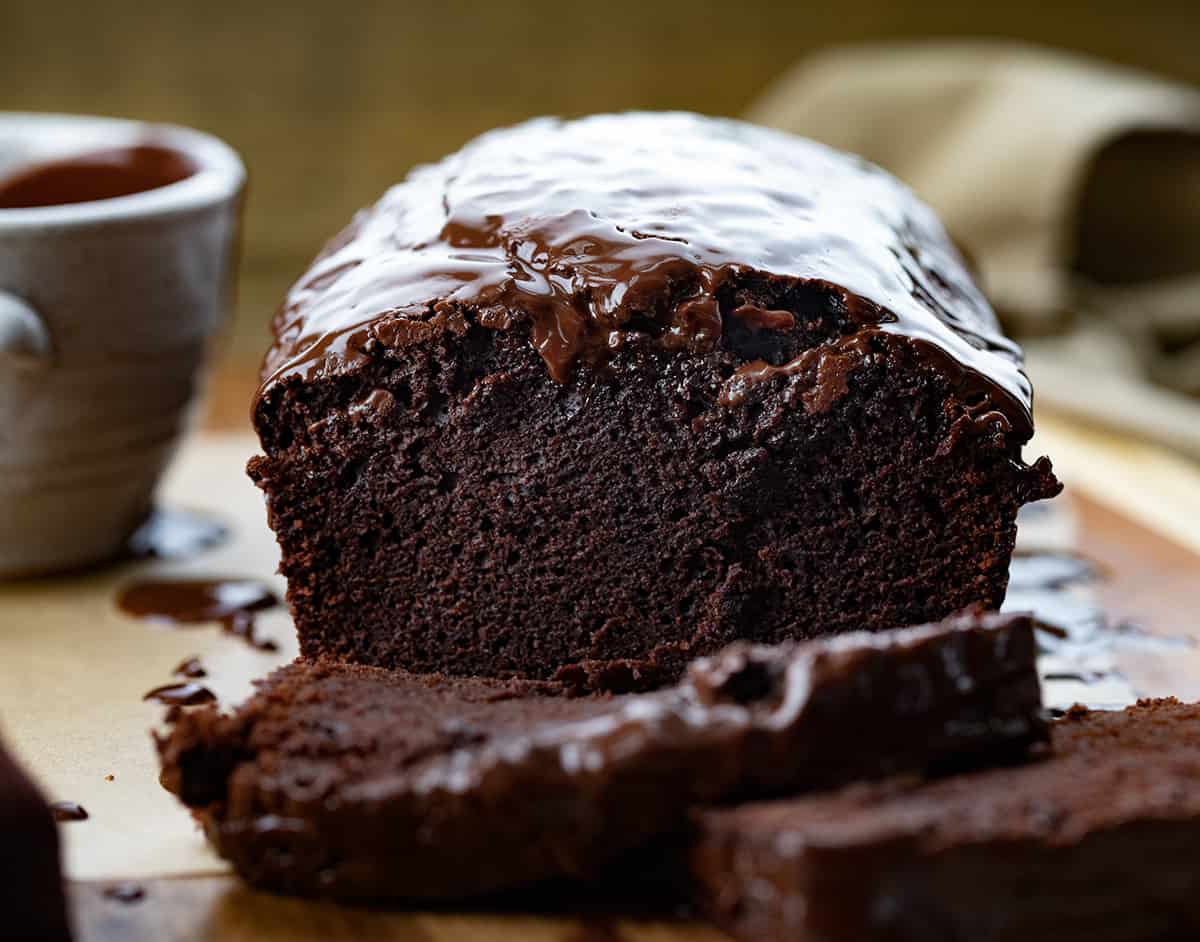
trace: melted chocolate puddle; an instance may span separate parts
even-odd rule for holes
[[[51,803],[50,808],[55,822],[74,822],[87,820],[90,816],[83,806],[73,801],[60,801]]]
[[[155,701],[171,707],[200,705],[213,702],[217,699],[215,694],[207,687],[193,682],[183,682],[164,685],[151,690],[144,695],[143,701]]]
[[[191,679],[201,678],[207,676],[207,671],[203,666],[197,657],[190,657],[181,662],[172,673],[177,676],[182,676]]]
[[[228,580],[194,579],[190,580],[147,580],[127,585],[119,595],[116,602],[120,610],[131,616],[175,626],[184,626],[218,622],[227,633],[240,638],[259,650],[274,651],[279,648],[275,641],[256,637],[255,614],[280,605],[280,599],[270,587],[253,580]]]
[[[195,512],[175,509],[156,509],[130,537],[126,547],[126,557],[136,559],[178,559],[189,558],[224,543],[230,534],[227,528],[211,518]]]
[[[1060,713],[1078,701],[1096,708],[1120,708],[1137,700],[1139,696],[1121,670],[1122,654],[1135,650],[1163,656],[1192,644],[1187,639],[1152,636],[1131,623],[1115,621],[1092,598],[1087,586],[1106,577],[1100,567],[1082,556],[1063,551],[1016,552],[1010,565],[1010,586],[1003,610],[1033,612],[1039,626],[1039,671],[1042,677],[1044,700],[1052,713]]]
[[[243,610],[232,614],[221,621],[222,628],[227,633],[244,640],[253,647],[259,650],[267,652],[274,652],[278,650],[278,644],[272,639],[261,639],[256,636],[256,620],[253,612]]]

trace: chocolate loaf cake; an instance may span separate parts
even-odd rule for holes
[[[1059,489],[1046,460],[1025,466],[1020,447],[1031,437],[1031,395],[1018,348],[1005,337],[935,216],[899,182],[858,159],[779,132],[685,114],[624,114],[570,121],[539,120],[485,135],[436,165],[418,168],[331,242],[291,291],[277,318],[253,415],[264,453],[249,469],[265,493],[303,653],[419,672],[522,677],[616,690],[652,687],[678,678],[688,660],[738,639],[766,642],[929,621],[971,604],[1000,606],[1019,507]]]
[[[58,833],[50,806],[0,742],[0,921],[0,938],[14,942],[69,942],[71,936],[60,865]]]
[[[766,648],[743,643],[691,666],[685,683],[654,693],[564,698],[561,686],[545,683],[422,676],[330,661],[298,661],[262,682],[256,696],[229,716],[210,707],[183,714],[159,744],[163,784],[193,810],[218,849],[250,884],[285,892],[349,899],[424,899],[474,896],[550,878],[591,874],[616,855],[682,826],[689,802],[831,786],[899,771],[1022,753],[1044,737],[1032,623],[1024,617],[966,615],[939,625]]]
[[[1200,841],[1200,706],[1162,700],[1143,702],[1122,712],[1074,711],[1051,727],[1053,756],[1033,764],[922,783],[899,780],[795,800],[752,804],[697,814],[698,834],[690,864],[705,908],[739,938],[756,942],[803,939],[807,942],[1155,942],[1200,938],[1200,874],[1194,852]]]

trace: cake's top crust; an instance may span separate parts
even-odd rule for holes
[[[794,136],[738,122],[679,113],[627,113],[564,121],[546,118],[487,133],[437,164],[417,168],[334,240],[293,288],[274,322],[275,343],[265,359],[263,393],[290,376],[309,380],[351,371],[376,347],[403,343],[403,322],[457,307],[473,309],[481,324],[501,330],[523,322],[555,381],[565,382],[577,360],[596,360],[621,347],[627,333],[651,334],[662,349],[704,352],[718,345],[726,318],[738,317],[757,329],[788,329],[799,318],[840,317],[851,335],[877,330],[907,338],[971,384],[1015,428],[1028,429],[1031,395],[1018,348],[1005,337],[934,213],[894,178],[867,162]],[[764,310],[737,297],[747,278],[826,290],[834,311]]]

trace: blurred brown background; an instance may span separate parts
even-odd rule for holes
[[[722,4],[672,0],[451,2],[293,0],[289,3],[215,0],[202,4],[145,3],[135,0],[0,0],[0,109],[106,113],[189,124],[221,135],[242,152],[252,172],[238,308],[228,356],[245,374],[266,345],[266,321],[288,285],[323,241],[412,165],[448,152],[482,130],[540,113],[572,114],[626,108],[677,108],[736,115],[778,74],[806,52],[827,44],[853,40],[966,35],[1015,37],[1078,50],[1200,84],[1200,4],[1193,0],[1097,0],[1075,3],[1023,0],[994,3],[851,0],[823,4],[751,0]]]

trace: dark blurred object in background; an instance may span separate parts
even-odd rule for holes
[[[367,2],[210,0],[204,3],[146,3],[133,0],[0,0],[0,109],[100,113],[179,122],[221,135],[243,153],[252,174],[234,355],[255,360],[266,346],[265,322],[290,282],[324,241],[415,162],[437,158],[485,129],[542,113],[574,114],[628,108],[677,108],[738,115],[766,84],[806,53],[829,44],[861,39],[965,35],[1015,36],[1153,68],[1169,76],[1200,83],[1195,5],[1174,0],[1101,0],[1073,5],[1024,0],[965,5],[942,0],[847,0],[823,4],[753,0],[728,3],[628,0],[583,4],[545,0],[502,2]]]

